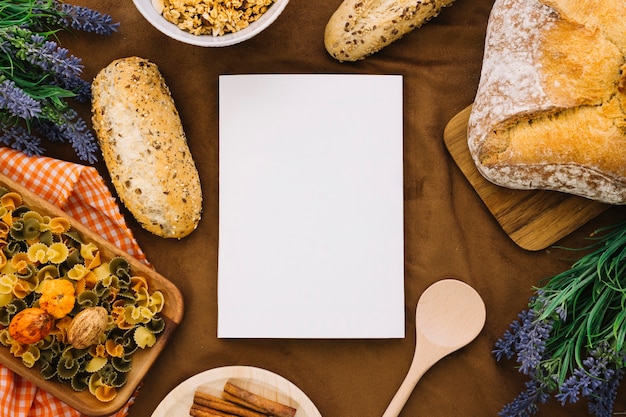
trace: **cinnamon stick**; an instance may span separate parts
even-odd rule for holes
[[[204,392],[196,391],[194,395],[194,404],[200,405],[215,410],[220,411],[241,417],[267,417],[266,415],[220,398]]]
[[[243,406],[254,410],[258,412],[265,413],[265,410],[262,409],[248,402],[229,393],[225,391],[224,390],[221,394],[223,399]]]
[[[225,382],[224,391],[234,396],[263,410],[267,414],[277,417],[295,417],[297,410],[289,406],[271,400],[246,390],[229,382]]]
[[[190,409],[189,415],[192,417],[233,417],[233,415],[220,412],[221,411],[214,410],[194,403]]]

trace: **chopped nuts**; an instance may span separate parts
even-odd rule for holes
[[[208,35],[219,36],[229,33],[233,33],[245,28],[251,23],[256,21],[276,0],[163,0],[163,8],[161,12],[165,19],[175,24],[181,29],[195,35]]]

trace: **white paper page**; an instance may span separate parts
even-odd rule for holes
[[[219,79],[219,165],[218,338],[404,338],[403,168],[402,77],[387,75],[227,75]]]

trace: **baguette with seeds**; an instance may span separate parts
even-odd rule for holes
[[[363,59],[399,39],[406,34],[422,25],[439,14],[443,8],[452,4],[455,0],[344,0],[333,14],[325,27],[324,39],[325,47],[331,56],[340,61],[355,61]]]
[[[168,87],[156,64],[138,57],[117,59],[100,71],[92,82],[92,121],[110,177],[120,199],[143,228],[156,235],[166,238],[183,238],[196,229],[201,216],[202,197],[199,176],[188,145],[181,121]]]

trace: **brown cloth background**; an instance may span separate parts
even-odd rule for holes
[[[472,103],[479,80],[486,27],[493,0],[459,0],[433,20],[375,55],[356,63],[340,63],[329,56],[323,46],[324,27],[341,0],[291,0],[281,17],[267,30],[251,40],[235,46],[210,49],[187,45],[167,38],[142,19],[130,0],[69,0],[110,14],[121,23],[119,31],[110,37],[79,33],[61,34],[61,44],[83,60],[85,79],[92,79],[99,70],[116,58],[135,55],[157,62],[166,79],[179,110],[201,178],[204,196],[203,218],[197,230],[184,240],[163,240],[142,230],[127,212],[123,211],[141,246],[156,270],[176,284],[185,296],[185,317],[172,339],[147,376],[130,416],[149,417],[161,400],[179,383],[201,371],[228,365],[249,365],[269,369],[292,381],[308,395],[325,417],[380,417],[408,371],[414,348],[414,311],[421,292],[433,282],[448,277],[460,278],[478,290],[487,305],[487,323],[481,335],[470,345],[442,360],[423,377],[403,410],[402,416],[473,417],[493,416],[522,390],[526,377],[518,373],[513,362],[497,363],[491,353],[494,343],[527,304],[534,284],[569,267],[565,252],[552,248],[534,253],[521,249],[508,238],[477,196],[447,152],[442,139],[445,126],[454,115]],[[218,220],[218,75],[240,73],[349,73],[400,74],[404,76],[405,286],[406,338],[390,340],[220,340],[216,339]],[[582,238],[595,229],[623,219],[626,212],[617,206],[558,243],[568,246],[582,246]],[[563,408],[553,401],[536,415],[556,417],[587,416],[585,403]],[[48,145],[49,155],[78,162],[69,147]],[[620,391],[615,411],[626,411],[626,398]],[[108,182],[108,174],[102,162],[96,165]],[[89,119],[89,106],[80,108],[84,117]]]

